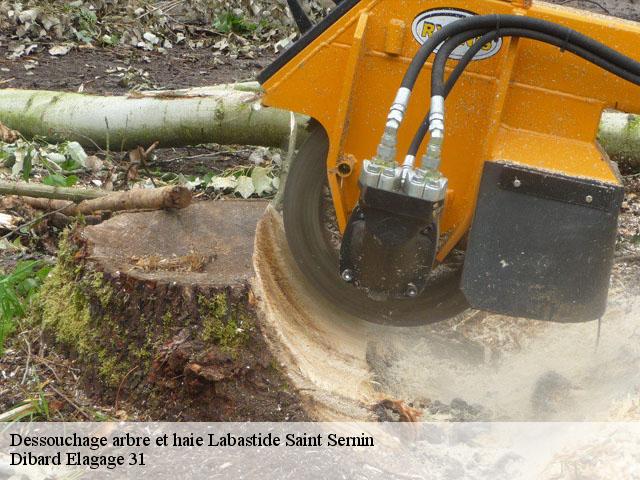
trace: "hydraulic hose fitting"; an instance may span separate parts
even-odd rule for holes
[[[448,186],[448,180],[439,171],[421,168],[411,171],[408,176],[403,187],[405,194],[411,197],[420,199],[435,203],[444,202]]]
[[[423,158],[422,167],[431,170],[438,170],[440,163],[445,131],[445,126],[444,122],[445,118],[445,98],[442,96],[433,96],[431,102],[431,112],[429,117],[430,125],[429,124],[430,138],[426,152]]]
[[[403,163],[403,168],[406,169],[411,169],[414,167],[415,163],[415,158],[417,158],[413,155],[407,155]]]
[[[397,133],[398,127],[390,122],[388,122],[386,126],[380,143],[378,146],[376,155],[373,160],[376,163],[383,166],[391,166],[395,161],[397,153]]]
[[[432,132],[427,148],[422,160],[422,167],[431,170],[438,170],[441,160],[443,139],[442,130]]]
[[[404,160],[402,167],[402,182],[406,182],[410,174],[414,167],[416,158],[415,155],[407,155]]]
[[[409,100],[411,97],[411,90],[405,87],[399,89],[395,99],[393,101],[393,105],[391,105],[391,112],[395,110],[399,111],[404,118],[404,112],[408,111],[407,110],[407,105],[409,105]],[[402,122],[402,117],[399,121]]]
[[[395,163],[397,152],[397,132],[404,118],[411,94],[411,90],[403,87],[399,89],[389,112],[383,135],[380,143],[378,147],[376,156],[374,162],[390,167]]]

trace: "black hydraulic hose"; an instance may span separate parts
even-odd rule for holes
[[[493,41],[499,37],[499,33],[495,31],[486,34],[478,41],[472,45],[460,60],[448,78],[445,87],[444,97],[446,98],[453,89],[464,71],[473,59],[487,42]],[[413,139],[407,155],[416,156],[425,138],[429,128],[429,121],[430,111],[428,111],[424,118]]]
[[[500,37],[523,37],[554,45],[572,53],[636,85],[640,85],[640,75],[631,73],[623,68],[608,61],[583,48],[556,37],[535,31],[518,28],[509,28],[487,33],[478,40],[474,44],[460,61],[445,84],[444,77],[446,62],[448,58],[457,47],[470,39],[478,37],[476,31],[463,33],[450,38],[439,50],[432,71],[432,95],[441,95],[446,98],[449,94],[466,68],[484,45],[495,40]],[[415,135],[407,154],[415,157],[426,136],[429,126],[429,114],[428,112]]]
[[[309,18],[306,14],[301,4],[296,0],[287,0],[287,3],[296,24],[301,33],[304,34],[313,27],[313,24]]]
[[[508,28],[506,29],[501,29],[498,33],[500,37],[516,37],[527,38],[539,41],[559,47],[580,57],[624,79],[636,84],[640,85],[640,70],[637,74],[612,63],[605,57],[601,57],[594,53],[572,43],[567,43],[565,39],[542,33],[521,28]],[[439,50],[434,63],[432,73],[432,85],[431,96],[440,95],[444,96],[445,90],[445,83],[444,79],[446,63],[449,57],[459,45],[477,36],[472,32],[457,35],[449,39]],[[640,63],[636,62],[640,68]]]
[[[402,87],[412,90],[426,61],[436,48],[451,37],[470,30],[495,30],[500,31],[507,28],[522,28],[546,34],[563,40],[563,44],[571,44],[584,49],[599,57],[606,58],[610,63],[639,76],[640,74],[640,63],[629,57],[595,40],[572,29],[540,19],[511,15],[495,15],[477,16],[465,18],[452,23],[438,31],[423,44],[409,66],[402,82]]]
[[[464,71],[473,59],[485,44],[498,38],[499,34],[495,31],[486,34],[470,48],[460,60],[448,78],[445,87],[444,97],[446,98],[453,89]],[[413,139],[407,155],[416,156],[425,138],[429,128],[429,121],[430,111],[428,111]]]

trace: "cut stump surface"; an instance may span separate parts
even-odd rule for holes
[[[182,285],[194,285],[212,287],[245,287],[253,276],[252,255],[256,226],[266,207],[266,201],[220,201],[198,203],[179,211],[159,211],[140,213],[125,213],[99,225],[85,228],[84,235],[88,242],[90,259],[98,261],[109,274],[125,274],[140,280],[175,282]]]

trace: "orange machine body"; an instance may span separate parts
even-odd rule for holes
[[[597,132],[603,110],[610,108],[630,112],[640,112],[640,88],[556,47],[530,40],[506,38],[499,43],[487,47],[487,57],[473,61],[447,100],[447,128],[441,170],[449,180],[449,189],[441,223],[444,241],[438,254],[440,261],[463,239],[471,226],[484,162],[491,161],[509,162],[559,174],[620,186],[620,180],[613,165],[597,143]],[[539,18],[570,27],[596,39],[633,58],[639,58],[640,24],[551,4],[521,0],[360,0],[263,82],[266,105],[305,114],[317,120],[326,130],[330,141],[327,170],[340,228],[344,229],[359,196],[358,180],[362,162],[373,157],[385,125],[386,115],[408,65],[420,46],[415,34],[426,36],[440,25],[418,20],[428,11],[465,11],[475,14],[515,14]],[[424,68],[416,87],[399,136],[398,162],[402,162],[413,135],[429,107],[431,59]],[[338,170],[342,162],[352,165],[354,169]],[[449,60],[448,69],[457,61]]]

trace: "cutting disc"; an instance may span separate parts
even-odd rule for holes
[[[299,151],[290,168],[286,183],[283,204],[283,220],[288,244],[297,265],[318,295],[346,313],[374,323],[391,324],[408,326],[426,324],[450,318],[469,307],[459,287],[461,271],[461,262],[453,260],[437,267],[434,271],[424,294],[418,298],[402,300],[382,300],[370,298],[366,293],[344,282],[339,275],[339,258],[340,236],[336,225],[331,198],[328,187],[326,166],[329,142],[325,130],[316,122],[311,128],[311,134]]]

